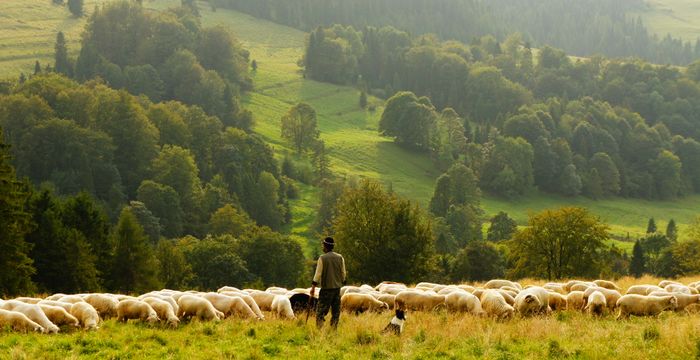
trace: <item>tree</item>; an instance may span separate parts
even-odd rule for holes
[[[41,66],[38,60],[35,62],[34,75],[38,75],[41,74],[42,68],[41,70]]]
[[[451,276],[454,281],[484,281],[503,277],[505,273],[506,264],[504,256],[494,244],[483,241],[476,241],[470,243],[456,255],[455,262]]]
[[[159,272],[159,279],[165,288],[174,289],[183,289],[187,287],[194,276],[190,265],[187,261],[181,247],[178,244],[177,240],[169,240],[163,239],[158,242],[156,249],[156,255],[159,260],[160,265]]]
[[[620,190],[620,175],[617,167],[608,154],[600,152],[594,154],[589,163],[590,168],[596,170],[600,180],[602,191],[604,196],[613,196],[618,194]]]
[[[31,277],[35,272],[32,259],[28,255],[31,250],[31,244],[25,241],[25,235],[33,229],[33,225],[31,221],[31,216],[25,209],[25,203],[29,195],[26,185],[16,179],[15,171],[10,162],[9,146],[5,144],[2,129],[0,129],[0,229],[4,229],[0,233],[0,294],[4,297],[28,293],[33,287]]]
[[[666,236],[670,241],[674,242],[678,240],[678,231],[677,226],[675,220],[671,219],[667,225],[666,230]]]
[[[639,240],[636,240],[633,249],[632,257],[630,265],[630,273],[636,278],[641,277],[645,271],[645,264],[644,251]]]
[[[344,180],[326,180],[321,181],[319,185],[320,189],[319,198],[319,206],[313,228],[319,233],[324,234],[331,230],[335,216],[337,215],[337,206],[338,200],[344,193],[346,185]]]
[[[490,220],[491,224],[487,233],[487,240],[494,241],[509,240],[517,230],[517,223],[513,219],[509,217],[507,213],[501,211]]]
[[[126,206],[121,212],[118,222],[112,233],[115,250],[111,282],[111,288],[117,291],[143,293],[159,287],[158,272],[159,264],[149,240],[130,209]]]
[[[290,109],[281,119],[281,132],[283,138],[291,142],[299,155],[305,150],[313,145],[317,141],[319,134],[317,128],[316,111],[309,105],[304,103],[300,103]]]
[[[646,233],[648,234],[652,234],[657,232],[657,226],[656,226],[654,218],[653,217],[648,220],[648,221]]]
[[[419,207],[407,200],[400,199],[396,194],[383,191],[379,183],[369,180],[363,180],[357,188],[348,188],[339,201],[333,227],[338,251],[345,256],[348,275],[353,281],[370,282],[377,282],[381,279],[389,279],[406,282],[416,281],[428,272],[433,251],[433,241],[430,223]]]
[[[429,130],[435,120],[436,115],[433,107],[428,98],[419,98],[414,94],[410,92],[399,92],[390,98],[387,102],[379,124],[379,130],[382,135],[393,137],[397,143],[410,147],[414,147],[420,149],[427,149],[429,145]]]
[[[226,235],[218,237],[208,237],[202,240],[190,237],[180,240],[187,262],[191,265],[194,276],[191,282],[194,286],[202,290],[214,290],[226,285],[239,286],[243,286],[251,281],[252,277],[246,267],[244,262],[237,253],[235,241],[231,236]]]
[[[69,76],[72,75],[71,63],[68,57],[67,47],[65,37],[63,32],[59,31],[56,37],[55,47],[54,62],[54,68],[56,72]]]
[[[547,210],[531,216],[528,222],[528,227],[517,232],[510,243],[512,258],[514,265],[512,276],[530,276],[546,278],[550,280],[571,277],[596,277],[601,268],[601,253],[606,247],[605,242],[608,238],[608,227],[584,208],[566,207],[555,210]]]
[[[365,91],[364,90],[360,92],[359,103],[360,108],[364,109],[367,107],[368,103],[367,95]]]
[[[225,235],[225,234],[237,237],[245,233],[252,224],[252,220],[248,217],[246,213],[229,204],[227,204],[216,210],[211,216],[209,223],[209,233],[213,235]]]
[[[671,199],[676,197],[680,191],[681,181],[681,160],[674,154],[667,150],[663,150],[658,154],[657,158],[652,160],[649,165],[651,172],[654,177],[656,194],[661,199]]]
[[[259,176],[254,189],[252,189],[255,206],[249,209],[249,214],[258,224],[269,227],[273,229],[279,229],[284,220],[284,209],[279,203],[279,191],[280,185],[277,179],[269,172],[263,170]]]
[[[582,186],[582,182],[580,176],[576,173],[576,168],[573,164],[569,164],[564,170],[560,179],[561,183],[562,190],[564,195],[571,196],[576,196],[580,194]]]
[[[304,274],[304,256],[301,247],[298,242],[264,227],[253,229],[242,237],[240,244],[240,254],[251,274],[267,286],[277,286],[292,287],[301,282]]]
[[[657,232],[653,233],[648,233],[646,237],[642,238],[640,242],[645,254],[645,267],[648,272],[657,276],[662,276],[662,271],[664,268],[664,261],[669,259],[663,259],[664,251],[668,249],[672,244],[666,236]]]
[[[160,221],[161,228],[163,235],[170,237],[181,236],[184,216],[178,193],[172,187],[147,180],[141,184],[137,191],[137,199],[145,205]]]
[[[68,0],[68,6],[69,10],[74,16],[79,17],[83,15],[83,0]]]
[[[469,242],[482,239],[482,218],[483,212],[479,207],[468,205],[451,205],[447,212],[445,218],[450,227],[450,230],[458,246],[462,247],[469,243]]]
[[[447,174],[443,174],[437,179],[433,196],[430,201],[429,208],[432,213],[437,216],[445,216],[450,205],[451,201],[451,196],[450,192],[452,186],[450,176]]]
[[[496,194],[509,198],[513,198],[524,193],[532,187],[534,179],[532,162],[533,163],[534,155],[532,147],[526,140],[519,138],[502,137],[498,136],[490,141],[488,145],[490,149],[481,172],[480,185],[482,189],[487,189]]]

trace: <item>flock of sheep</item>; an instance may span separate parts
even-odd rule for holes
[[[618,319],[633,315],[644,316],[655,315],[666,310],[689,311],[700,306],[700,281],[686,285],[668,280],[661,281],[658,285],[634,285],[627,289],[624,296],[616,283],[604,280],[590,282],[573,280],[566,283],[548,283],[542,286],[522,286],[516,282],[505,280],[492,280],[479,287],[468,285],[444,285],[424,282],[410,288],[401,283],[383,282],[376,286],[346,286],[341,289],[341,308],[346,312],[384,311],[395,309],[407,311],[431,311],[442,307],[451,312],[460,312],[503,319],[511,318],[516,314],[523,316],[542,314],[565,310],[584,311],[594,315],[601,315],[619,309]],[[274,286],[265,290],[239,289],[226,286],[215,292],[208,292],[163,290],[150,292],[137,297],[118,294],[54,294],[44,299],[25,297],[0,301],[0,327],[22,332],[58,333],[62,327],[91,330],[98,329],[101,320],[111,318],[124,322],[131,320],[153,323],[161,322],[177,328],[181,320],[196,318],[202,321],[218,321],[228,317],[265,320],[264,311],[278,318],[295,319],[295,312],[306,311],[309,303],[314,304],[319,293],[311,295],[309,289],[300,288],[291,290]]]

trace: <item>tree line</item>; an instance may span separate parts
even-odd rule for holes
[[[335,26],[319,28],[310,33],[304,60],[306,75],[317,80],[361,86],[377,96],[390,96],[380,123],[380,132],[396,139],[396,143],[431,153],[443,170],[456,161],[469,166],[477,176],[483,190],[513,198],[536,186],[544,191],[571,196],[582,194],[594,198],[617,195],[653,199],[666,199],[698,192],[700,188],[695,168],[700,150],[700,130],[693,111],[700,106],[699,61],[683,71],[672,67],[597,58],[574,62],[563,51],[545,46],[535,56],[519,36],[510,36],[504,44],[487,35],[470,45],[424,36],[412,39],[408,34],[389,27],[378,29],[369,27],[360,33],[351,27]]]
[[[424,0],[362,0],[358,1],[290,0],[209,0],[216,6],[231,8],[258,17],[307,31],[322,25],[337,24],[351,25],[356,28],[392,26],[415,35],[436,34],[442,38],[468,42],[486,35],[492,35],[503,42],[511,33],[521,33],[529,44],[539,47],[549,45],[561,48],[576,56],[590,56],[596,54],[603,54],[610,57],[639,57],[655,63],[685,65],[700,57],[700,40],[693,43],[668,36],[660,38],[655,34],[651,34],[639,17],[632,15],[646,10],[647,5],[641,0],[626,1],[602,0],[569,1],[505,0],[490,1],[470,0],[452,0],[442,1],[438,4]]]

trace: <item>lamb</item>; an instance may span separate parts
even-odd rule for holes
[[[532,287],[523,290],[515,297],[515,307],[518,312],[523,315],[542,314],[550,312],[549,303],[549,294],[546,289],[539,287]]]
[[[53,323],[58,326],[69,326],[79,328],[80,326],[78,319],[69,313],[62,307],[42,304],[37,304],[41,309],[49,320]]]
[[[89,330],[94,330],[98,329],[98,324],[100,320],[99,316],[96,310],[89,304],[85,302],[77,302],[71,307],[70,314],[77,318],[80,323],[84,329]]]
[[[174,310],[170,303],[157,297],[153,296],[149,296],[141,300],[151,306],[151,307],[156,313],[159,319],[167,322],[170,326],[175,327],[179,326],[180,321],[175,314]]]
[[[573,291],[566,295],[566,304],[567,310],[577,310],[579,311],[584,309],[585,303],[583,298],[584,292],[580,291]]]
[[[118,303],[117,310],[117,321],[126,322],[131,319],[141,320],[150,323],[154,323],[160,320],[156,312],[148,303],[138,300],[127,299]]]
[[[617,301],[622,295],[618,291],[605,288],[595,287],[591,287],[584,292],[583,298],[585,303],[587,303],[589,297],[593,292],[597,291],[603,294],[606,299],[607,307],[612,311],[615,309]]]
[[[607,305],[605,296],[602,292],[598,291],[594,291],[588,298],[587,304],[585,309],[587,310],[589,314],[594,315],[599,315],[597,316],[603,315],[605,309]]]
[[[480,316],[485,314],[484,310],[482,309],[480,300],[472,294],[462,290],[458,290],[460,291],[455,291],[447,295],[445,299],[445,303],[448,311],[459,312],[465,312]]]
[[[195,295],[187,294],[179,297],[177,301],[179,308],[179,310],[177,314],[179,318],[188,318],[195,317],[204,321],[218,321],[224,318],[224,314],[214,308],[214,306],[207,300]]]
[[[46,331],[42,326],[31,320],[25,315],[19,312],[11,311],[0,309],[0,328],[9,327],[15,331],[24,332],[38,332],[43,333]]]
[[[112,317],[117,317],[117,309],[119,302],[116,298],[110,295],[106,294],[87,294],[83,299],[84,301],[93,306],[98,313],[101,318],[106,319]]]
[[[621,297],[617,302],[617,306],[620,310],[617,319],[629,317],[629,315],[638,315],[642,316],[647,315],[657,315],[663,311],[668,310],[675,310],[678,302],[676,296],[670,295],[661,297],[651,296],[646,296],[635,294],[628,294]]]
[[[356,314],[362,313],[366,311],[381,312],[385,310],[389,310],[389,305],[376,299],[372,296],[368,294],[356,293],[351,293],[341,296],[341,309],[349,312],[353,312]]]
[[[515,288],[522,291],[522,287],[519,283],[501,279],[495,279],[489,281],[485,284],[484,284],[483,288],[488,289],[497,289],[506,286]]]
[[[549,305],[552,311],[562,311],[566,309],[567,307],[567,298],[563,295],[561,293],[555,292],[549,292]]]
[[[209,301],[216,309],[224,314],[224,317],[228,317],[234,315],[247,319],[253,319],[258,318],[257,316],[244,300],[240,297],[230,296],[214,293],[207,293],[201,296]]]
[[[514,313],[514,308],[508,304],[501,294],[495,290],[485,290],[482,294],[480,299],[482,308],[489,316],[493,316],[499,319],[511,318]]]
[[[59,327],[50,321],[39,305],[35,304],[29,304],[19,301],[11,300],[6,302],[2,305],[2,309],[10,311],[18,312],[23,314],[32,321],[40,325],[43,329],[45,333],[57,333],[60,331]]]
[[[692,304],[696,304],[700,303],[700,295],[691,295],[684,293],[671,293],[661,291],[653,292],[648,295],[653,296],[662,297],[671,295],[675,296],[677,300],[677,304],[676,311],[682,311]]]
[[[288,298],[284,295],[276,295],[271,305],[272,312],[276,314],[278,318],[294,319],[296,318],[292,309],[291,303]]]
[[[423,292],[415,290],[405,290],[396,295],[395,300],[395,305],[398,309],[403,310],[431,311],[444,304],[445,300],[445,296],[432,293]]]

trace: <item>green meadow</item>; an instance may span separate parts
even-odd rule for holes
[[[300,102],[307,102],[316,109],[321,136],[330,152],[332,169],[339,176],[351,178],[370,178],[380,180],[399,194],[426,206],[432,194],[435,179],[440,175],[426,154],[410,151],[397,146],[388,138],[379,135],[377,129],[383,106],[382,99],[370,98],[370,106],[374,111],[359,108],[359,91],[355,88],[322,83],[304,78],[298,63],[303,53],[305,34],[300,31],[234,11],[222,9],[213,10],[207,3],[199,2],[203,25],[222,25],[230,27],[258,65],[257,71],[253,74],[255,89],[243,97],[244,105],[254,113],[255,130],[271,144],[280,158],[287,154],[295,158],[292,148],[281,139],[279,127],[280,117],[291,107]],[[545,209],[571,205],[587,207],[609,224],[616,239],[633,239],[644,234],[648,217],[654,217],[661,229],[671,217],[680,224],[681,230],[700,213],[700,195],[664,202],[619,198],[596,201],[581,197],[575,198],[560,197],[534,191],[522,198],[512,201],[488,195],[483,198],[482,205],[489,216],[501,211],[507,212],[522,225],[527,223],[528,214]],[[0,76],[17,76],[20,71],[31,72],[36,58],[44,64],[51,61],[55,33],[60,30],[66,32],[73,55],[78,51],[78,40],[86,20],[73,18],[66,9],[52,5],[49,0],[0,0]],[[318,191],[312,186],[300,185],[300,197],[292,202],[293,221],[285,230],[303,244],[314,240],[315,235],[310,227],[314,219]],[[149,8],[160,9],[179,5],[177,0],[145,0],[144,5]],[[675,4],[686,3],[691,6],[692,1],[672,0],[658,0]],[[629,249],[633,243],[622,241],[617,245]],[[85,8],[93,9],[96,3],[88,1]],[[300,162],[306,161],[304,157],[296,158]]]
[[[700,2],[693,0],[646,0],[647,7],[634,16],[641,16],[645,24],[653,32],[662,37],[670,33],[672,36],[681,38],[685,41],[690,41],[694,44],[695,40],[700,36]]]

